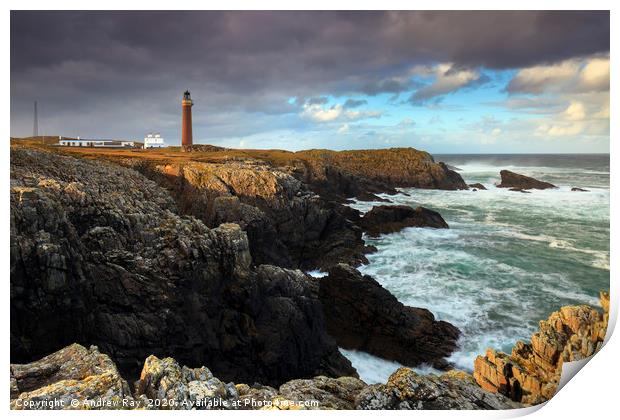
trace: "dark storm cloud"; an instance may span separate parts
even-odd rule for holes
[[[259,112],[274,115],[295,112],[297,108],[286,100],[292,97],[317,98],[327,95],[398,93],[415,88],[405,74],[412,65],[447,61],[469,68],[516,68],[609,50],[609,12],[59,12],[16,11],[11,13],[11,93],[12,131],[27,131],[19,114],[29,112],[33,98],[38,98],[52,116],[88,109],[97,133],[112,125],[131,127],[130,120],[152,120],[178,114],[178,95],[188,87],[204,112]],[[110,115],[105,123],[97,120],[96,115]],[[116,115],[113,109],[123,109],[124,114]]]

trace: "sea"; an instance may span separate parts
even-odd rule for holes
[[[600,290],[610,290],[610,162],[608,154],[567,155],[434,155],[435,159],[454,167],[468,184],[481,182],[488,190],[443,191],[408,188],[393,196],[383,195],[394,203],[425,207],[439,211],[451,229],[409,228],[377,238],[364,237],[367,243],[375,246],[378,251],[368,256],[369,263],[359,268],[361,272],[372,276],[406,305],[427,308],[439,319],[452,323],[462,331],[458,349],[448,359],[456,368],[471,372],[475,357],[490,347],[508,353],[518,340],[528,340],[537,329],[539,322],[564,305],[585,304],[599,307],[598,296]],[[362,352],[341,349],[367,383],[382,383],[401,365],[393,361],[381,359]],[[520,193],[496,187],[503,168],[558,185],[557,189]],[[382,202],[354,202],[351,206],[363,212]],[[434,372],[430,366],[415,367],[422,373]],[[586,188],[588,192],[573,192],[571,187]]]

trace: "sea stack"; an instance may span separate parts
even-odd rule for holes
[[[193,105],[189,90],[185,90],[182,101],[182,151],[191,151],[193,142],[192,137],[192,122],[191,109]]]

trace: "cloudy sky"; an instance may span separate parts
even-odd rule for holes
[[[411,146],[437,153],[609,152],[609,12],[506,12],[11,12],[11,136],[32,135],[33,100],[39,101],[39,134],[111,138],[141,138],[149,131],[160,131],[170,145],[180,143],[181,92],[189,88],[194,100],[194,142],[236,147],[298,149],[319,148],[343,149]]]

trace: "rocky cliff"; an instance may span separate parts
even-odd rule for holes
[[[293,176],[256,162],[230,162],[223,164],[192,162],[177,166],[126,162],[122,166],[109,162],[75,158],[13,146],[11,158],[11,349],[13,362],[28,362],[75,341],[97,345],[113,358],[123,372],[136,375],[141,362],[148,354],[169,354],[185,364],[208,364],[224,380],[258,381],[271,385],[291,379],[323,374],[333,376],[356,375],[349,362],[338,351],[333,336],[347,348],[355,348],[415,366],[424,362],[445,368],[444,357],[454,350],[458,331],[448,323],[436,321],[428,310],[406,307],[373,280],[351,269],[334,269],[325,281],[317,281],[299,271],[253,261],[252,249],[265,259],[291,256],[308,261],[311,255],[329,258],[331,267],[342,258],[341,249],[350,250],[347,233],[359,239],[362,231],[330,208]],[[186,214],[195,214],[217,227],[209,228],[203,221]],[[314,249],[299,250],[298,245]]]
[[[360,229],[347,217],[343,206],[331,205],[290,174],[253,159],[227,161],[223,163],[187,162],[171,164],[159,164],[140,159],[123,159],[119,163],[137,170],[171,192],[182,214],[192,215],[200,219],[209,227],[216,227],[223,223],[237,223],[248,235],[252,257],[257,264],[271,264],[291,268],[311,269],[318,268],[326,269],[335,263],[342,262],[357,265],[367,261],[364,255],[366,250]]]
[[[477,357],[474,366],[474,377],[479,385],[488,391],[501,393],[516,401],[528,404],[538,404],[549,399],[555,394],[561,374],[563,363],[578,360],[591,356],[601,348],[606,332],[609,314],[609,293],[601,293],[601,303],[603,313],[584,305],[563,307],[557,312],[552,313],[546,321],[540,321],[540,330],[531,336],[531,343],[517,342],[510,355],[488,348],[486,355]]]
[[[74,344],[40,360],[26,365],[11,365],[11,409],[146,409],[185,410],[191,409],[246,410],[266,409],[275,410],[324,409],[510,409],[522,406],[499,394],[485,391],[477,385],[471,376],[463,372],[452,371],[440,376],[430,375],[419,375],[407,368],[398,369],[385,384],[369,385],[354,377],[331,378],[324,376],[289,381],[276,388],[257,383],[250,385],[219,380],[207,367],[189,368],[168,357],[163,359],[153,356],[146,358],[139,379],[134,383],[133,393],[108,356],[99,352],[96,347],[87,348]]]
[[[346,198],[354,197],[364,200],[374,200],[377,193],[395,193],[397,187],[409,187],[452,190],[468,188],[460,175],[442,163],[436,163],[430,154],[411,148],[394,148],[390,149],[336,151],[324,150],[310,150],[291,154],[287,162],[294,176],[311,186],[316,192],[329,199],[340,201]]]
[[[236,225],[226,223],[212,230],[193,217],[179,215],[177,205],[168,192],[136,171],[115,165],[19,148],[11,148],[11,355],[13,362],[25,362],[41,357],[73,342],[96,344],[114,359],[124,373],[136,373],[148,354],[172,354],[183,363],[211,366],[220,378],[277,385],[289,379],[323,374],[336,376],[356,374],[350,364],[339,352],[333,339],[326,334],[317,284],[301,272],[267,265],[253,267],[246,233]]]

